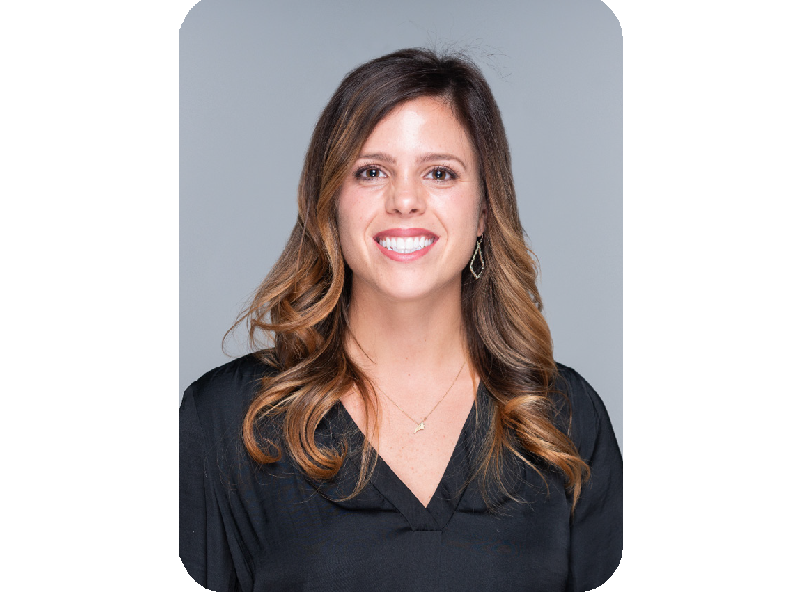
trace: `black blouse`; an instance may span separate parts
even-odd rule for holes
[[[477,478],[463,488],[473,468],[479,440],[485,435],[486,413],[492,401],[482,384],[438,488],[426,508],[380,458],[368,486],[352,500],[336,501],[354,490],[363,436],[341,404],[329,413],[316,432],[320,443],[338,444],[346,437],[351,451],[334,481],[320,485],[308,481],[284,452],[281,461],[261,467],[249,457],[241,440],[241,422],[268,368],[250,354],[207,373],[186,390],[180,410],[180,555],[189,574],[207,589],[223,591],[581,591],[602,585],[619,565],[622,549],[622,460],[605,407],[595,391],[574,370],[559,364],[559,385],[572,402],[572,437],[582,458],[591,466],[591,478],[582,491],[574,516],[570,517],[571,502],[558,471],[541,468],[547,483],[532,469],[512,459],[505,481],[519,501],[505,499],[492,511],[487,508]]]

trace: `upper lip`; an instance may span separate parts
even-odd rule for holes
[[[438,236],[428,230],[420,228],[395,228],[382,231],[376,234],[373,238],[377,241],[388,238],[408,238],[419,237],[432,238],[436,239]]]

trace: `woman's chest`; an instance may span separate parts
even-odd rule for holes
[[[373,443],[381,459],[412,493],[423,506],[427,506],[444,476],[474,405],[474,394],[469,386],[454,389],[453,397],[446,403],[435,405],[435,410],[425,414],[418,408],[414,415],[391,403],[383,403],[380,408],[377,434],[372,435]],[[349,416],[363,434],[367,431],[366,414],[359,402],[352,399],[342,401]]]
[[[423,506],[427,506],[437,489],[453,456],[471,406],[468,402],[449,411],[423,421],[426,428],[422,429],[407,420],[394,419],[391,423],[387,422],[381,431],[377,450],[381,459],[412,493]]]
[[[265,544],[253,555],[254,590],[343,591],[559,591],[565,588],[569,569],[569,533],[568,516],[546,504],[533,509],[515,510],[502,516],[456,510],[443,530],[413,529],[403,512],[385,506],[376,510],[342,510],[338,507],[321,508],[310,503],[302,510],[294,513],[290,525],[286,520],[265,536]]]

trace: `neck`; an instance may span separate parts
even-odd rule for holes
[[[435,297],[406,301],[388,300],[357,287],[354,282],[349,314],[351,339],[347,342],[348,352],[355,362],[370,375],[394,380],[411,378],[418,379],[438,378],[443,371],[452,371],[454,376],[467,357],[462,326],[460,287],[455,288],[451,293],[439,293]]]

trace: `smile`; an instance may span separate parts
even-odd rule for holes
[[[396,261],[404,262],[417,259],[426,254],[433,244],[437,241],[438,237],[429,230],[415,228],[413,229],[393,229],[382,231],[373,238],[382,253],[389,258]]]
[[[385,238],[377,241],[380,245],[389,250],[402,254],[408,254],[422,249],[430,245],[434,242],[433,238],[418,237],[410,238],[395,237],[393,238]]]

